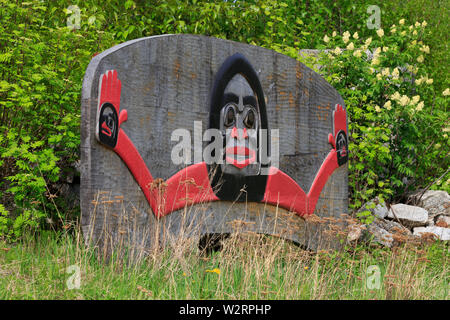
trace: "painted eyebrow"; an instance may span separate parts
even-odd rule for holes
[[[257,106],[257,101],[255,97],[253,96],[247,96],[243,98],[243,104],[246,105],[251,105],[255,107]]]
[[[233,102],[237,104],[239,103],[239,97],[236,95],[232,93],[225,93],[223,99],[223,100],[225,104],[229,102]]]

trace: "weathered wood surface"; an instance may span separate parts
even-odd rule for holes
[[[157,220],[154,216],[141,190],[127,167],[115,152],[100,144],[95,137],[99,90],[98,83],[100,76],[108,70],[117,70],[122,84],[121,109],[128,109],[128,120],[121,127],[136,146],[154,178],[167,179],[183,167],[173,165],[170,157],[172,147],[177,143],[170,141],[172,131],[178,128],[184,128],[190,131],[193,138],[194,121],[201,121],[205,130],[208,126],[210,95],[216,72],[226,58],[238,52],[244,55],[251,63],[258,74],[266,97],[267,115],[270,129],[278,128],[280,133],[280,168],[298,183],[302,189],[308,192],[316,174],[330,149],[328,134],[332,132],[332,111],[336,103],[345,105],[338,92],[321,77],[296,60],[264,48],[204,36],[184,35],[167,35],[138,39],[116,46],[94,57],[86,70],[82,91],[81,166],[81,196],[82,226],[85,238],[103,243],[107,240],[113,243],[124,241],[138,247],[148,247],[152,242],[162,241],[164,234],[173,240],[181,233],[199,236],[206,233],[226,233],[235,230],[237,221],[244,221],[239,225],[246,230],[282,236],[314,249],[321,245],[319,240],[323,235],[321,229],[298,216],[283,209],[261,203],[234,203],[223,201],[194,205]],[[333,173],[322,192],[316,207],[315,215],[325,217],[337,217],[348,211],[348,171],[346,164]]]

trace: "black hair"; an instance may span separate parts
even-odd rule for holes
[[[211,99],[209,119],[209,128],[213,128],[220,129],[220,113],[224,103],[224,92],[229,82],[235,75],[240,74],[245,78],[256,95],[260,117],[260,129],[269,129],[268,125],[265,98],[259,78],[249,61],[241,53],[236,53],[225,60],[216,75],[211,95]],[[253,201],[258,202],[262,200],[264,196],[267,180],[267,175],[241,176],[223,173],[219,165],[208,165],[208,170],[213,174],[211,184],[216,195],[220,200],[241,201]],[[267,167],[269,164],[261,164],[261,167]]]

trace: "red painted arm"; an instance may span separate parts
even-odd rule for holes
[[[198,203],[202,203],[220,200],[215,194],[211,186],[206,163],[202,162],[187,167],[187,168],[181,170],[167,180],[163,196],[160,201],[161,205],[160,212],[159,210],[161,216],[166,215],[174,211],[182,208],[186,206]]]
[[[119,130],[118,137],[117,145],[113,150],[117,153],[127,166],[135,179],[142,190],[146,198],[154,213],[157,206],[157,200],[155,196],[151,191],[151,185],[153,181],[153,178],[150,172],[142,158],[134,145],[123,130]]]
[[[189,205],[206,202],[219,200],[212,190],[210,183],[206,164],[204,162],[192,165],[186,168],[181,170],[167,180],[156,183],[142,158],[134,145],[122,129],[120,130],[117,145],[114,150],[121,158],[125,163],[142,190],[156,217],[161,217]]]
[[[99,102],[97,114],[97,123],[96,136],[99,142],[115,151],[124,162],[128,168],[143,192],[156,217],[168,214],[189,204],[218,200],[210,186],[206,163],[201,163],[190,166],[180,171],[165,182],[161,179],[154,180],[144,161],[135,146],[120,126],[129,118],[126,110],[120,110],[121,83],[115,70],[104,72],[99,81]]]
[[[314,213],[317,202],[320,195],[328,179],[334,171],[334,170],[338,168],[337,155],[335,149],[331,150],[322,164],[314,180],[309,192],[307,196],[308,201],[307,202],[307,214],[309,215]]]
[[[347,135],[346,112],[341,105],[336,105],[333,115],[333,130],[334,136],[329,133],[329,142],[333,147],[325,159],[316,175],[309,192],[307,195],[297,183],[291,178],[280,170],[272,167],[270,170],[263,201],[273,205],[277,205],[291,211],[295,212],[301,216],[314,214],[317,202],[324,187],[329,178],[336,169],[347,161],[348,150],[347,149]]]
[[[302,216],[307,213],[307,197],[305,193],[297,183],[293,179],[283,172],[275,167],[271,167],[268,178],[264,197],[262,201],[274,205],[293,211]]]

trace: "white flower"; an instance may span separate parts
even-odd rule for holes
[[[421,55],[417,58],[417,62],[421,63],[425,60],[424,59],[423,55]]]
[[[376,32],[379,37],[383,37],[384,35],[384,30],[382,29],[378,29]]]
[[[396,28],[392,28],[391,31],[391,33],[394,33],[398,30]]]
[[[389,76],[390,72],[389,68],[384,68],[382,71],[382,75],[385,76]]]
[[[420,102],[419,102],[416,108],[416,111],[421,111],[422,110],[424,106],[424,102],[422,101]]]
[[[401,19],[400,21],[399,19],[399,24],[402,25],[405,23],[405,19]]]
[[[358,39],[359,37],[358,32],[356,32],[353,34],[353,38],[355,39]]]
[[[410,100],[406,95],[403,95],[399,100],[399,102],[401,106],[405,106],[409,104]]]
[[[394,79],[398,79],[399,77],[399,72],[398,68],[394,68],[393,72],[392,70],[392,75]]]
[[[376,76],[376,77],[379,82],[382,78],[382,76],[379,72]]]
[[[329,38],[326,34],[323,39],[324,42],[327,43],[331,40]]]
[[[344,44],[345,43],[347,43],[348,42],[351,35],[350,34],[348,31],[344,32],[343,37]]]
[[[338,47],[337,46],[333,52],[335,55],[339,55],[341,53],[341,49]]]
[[[333,30],[332,37],[336,37],[337,33],[338,32],[334,31]]]
[[[411,43],[412,46],[415,46],[417,43],[416,39],[415,41],[414,39]]]
[[[406,35],[406,31],[402,31],[400,34],[401,36],[405,36]]]
[[[413,28],[413,25],[410,25],[409,28],[410,32]]]
[[[355,50],[353,54],[355,57],[360,58],[362,55],[361,50]]]
[[[427,79],[426,82],[426,84],[432,84],[433,83],[433,79],[429,78],[431,79]]]
[[[370,37],[365,41],[365,45],[368,46],[370,45],[372,41],[372,37]]]
[[[420,50],[421,51],[427,54],[431,53],[430,52],[430,50],[429,46],[425,46],[425,45],[421,47]]]
[[[347,47],[348,50],[353,50],[354,49],[354,45],[352,41]]]
[[[375,107],[376,112],[380,112],[381,110],[381,109],[377,104]]]
[[[388,101],[384,104],[384,108],[388,109],[386,110],[391,110],[392,107],[390,106],[392,105],[390,100]]]
[[[417,35],[417,31],[415,29],[412,34],[415,36]]]
[[[400,95],[399,92],[395,92],[392,96],[391,94],[391,99],[395,100],[399,100],[400,99]]]
[[[422,23],[422,27],[426,27],[427,26],[427,22],[424,20]]]
[[[389,48],[387,47],[383,47],[382,50],[383,52],[387,52]]]
[[[450,89],[448,88],[447,88],[443,91],[443,95],[445,96],[449,96],[450,94]]]
[[[421,25],[421,23],[420,22],[416,22],[415,25],[415,27],[420,27]]]
[[[417,104],[420,100],[420,95],[415,95],[417,96],[413,96],[411,100],[411,104],[413,105]]]
[[[378,58],[374,58],[371,63],[373,65],[378,65],[380,62]]]

